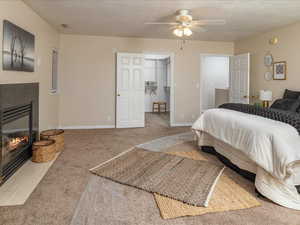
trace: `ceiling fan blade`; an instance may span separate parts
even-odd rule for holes
[[[173,26],[171,26],[167,29],[172,30],[173,30],[177,28],[177,25]]]
[[[180,23],[174,22],[147,22],[143,24],[150,25],[177,25]]]
[[[226,21],[221,19],[210,19],[206,20],[194,20],[192,21],[193,25],[225,25],[226,23]]]
[[[203,28],[205,27],[198,26],[194,26],[196,27],[192,27],[192,31],[195,31],[196,33],[203,32],[207,32],[207,29]]]

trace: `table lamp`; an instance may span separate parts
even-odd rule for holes
[[[259,95],[259,99],[262,101],[263,105],[264,108],[269,107],[269,102],[273,101],[272,100],[272,91],[268,90],[261,90]]]

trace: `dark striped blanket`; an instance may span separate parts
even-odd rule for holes
[[[296,112],[287,111],[269,108],[264,108],[257,106],[245,104],[230,103],[226,103],[218,107],[221,108],[228,109],[245,113],[259,116],[263,117],[282,122],[286,123],[294,127],[298,132],[300,136],[300,114]]]

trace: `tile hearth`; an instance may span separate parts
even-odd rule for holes
[[[14,174],[11,178],[0,187],[0,206],[4,206],[23,205],[29,197],[30,195],[45,175],[55,161],[59,154],[58,152],[55,159],[49,162],[45,163],[35,163],[29,160],[18,170]]]

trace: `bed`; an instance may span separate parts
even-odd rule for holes
[[[297,185],[300,185],[300,115],[298,110],[300,110],[300,95],[287,95],[292,92],[286,89],[283,99],[276,100],[270,109],[261,108],[256,106],[240,104],[225,104],[218,108],[205,111],[194,124],[192,128],[197,137],[199,147],[211,147],[220,155],[227,159],[238,168],[251,174],[255,174],[255,187],[261,194],[278,204],[293,209],[300,210],[300,195],[297,190]]]

